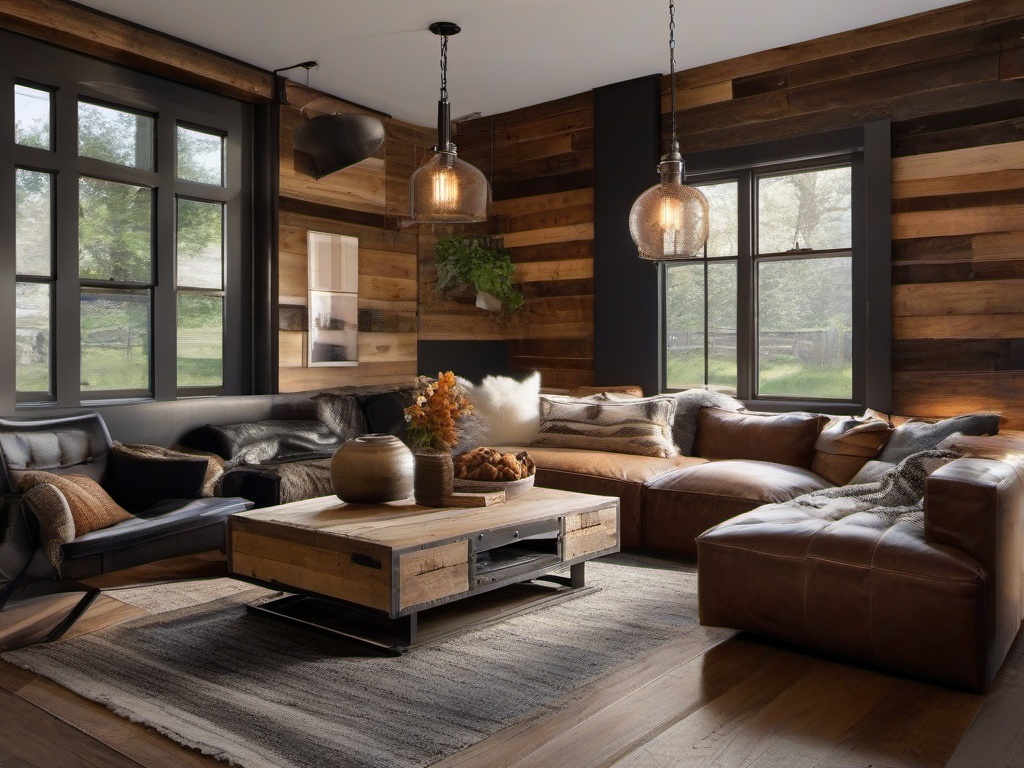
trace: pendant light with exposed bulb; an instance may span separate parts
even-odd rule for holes
[[[685,184],[685,165],[679,150],[676,121],[675,46],[675,13],[674,0],[669,0],[670,93],[671,97],[671,140],[669,153],[662,156],[658,169],[661,176],[661,182],[645,191],[635,202],[629,216],[630,233],[638,248],[639,255],[643,260],[664,261],[697,258],[708,238],[709,207],[705,196],[698,190]]]
[[[441,87],[438,105],[438,141],[432,156],[414,172],[410,179],[410,214],[414,222],[437,224],[472,223],[486,221],[490,199],[490,188],[484,175],[472,165],[458,158],[456,147],[451,138],[451,124],[447,85],[447,58],[448,38],[460,32],[462,28],[451,22],[434,22],[428,30],[441,37]]]

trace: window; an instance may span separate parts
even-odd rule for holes
[[[783,155],[800,149],[798,141],[699,155],[689,179],[709,200],[710,222],[707,257],[667,264],[664,281],[665,345],[664,384],[670,391],[708,385],[766,409],[801,408],[812,402],[834,412],[856,412],[870,399],[868,393],[888,389],[888,346],[881,342],[870,356],[869,336],[888,338],[888,253],[877,249],[870,258],[865,246],[866,212],[887,217],[881,235],[888,239],[888,177],[884,172],[870,175],[881,199],[871,206],[862,205],[866,183],[863,143],[850,147],[850,132],[825,136],[825,151],[800,161]],[[867,304],[872,299],[879,310],[869,323]],[[812,138],[808,143],[812,148],[823,143]],[[869,273],[876,284],[868,291]]]
[[[247,343],[243,319],[250,310],[242,261],[250,251],[248,225],[252,202],[250,184],[252,108],[239,102],[0,32],[0,75],[13,99],[12,119],[0,158],[12,170],[13,194],[0,194],[0,238],[13,244],[14,260],[0,263],[0,286],[13,285],[15,334],[0,345],[0,352],[12,356],[17,403],[77,405],[84,401],[238,393],[249,387],[242,364]]]

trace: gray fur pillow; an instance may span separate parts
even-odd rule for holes
[[[312,398],[318,419],[343,441],[366,434],[369,430],[366,419],[357,399],[351,395],[341,395],[329,393],[321,393]]]
[[[741,402],[727,395],[708,389],[696,388],[680,392],[675,395],[676,409],[672,432],[673,439],[681,455],[692,456],[697,430],[697,419],[700,409],[704,407],[713,407],[734,411],[745,411],[745,407]]]
[[[901,425],[894,430],[877,460],[883,462],[897,463],[908,456],[922,451],[935,449],[942,440],[957,432],[971,436],[994,435],[998,433],[1001,417],[998,413],[978,412],[963,415],[932,423],[909,421]]]

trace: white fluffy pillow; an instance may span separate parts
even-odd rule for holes
[[[502,376],[488,376],[478,385],[459,379],[474,410],[473,441],[480,445],[528,444],[539,432],[540,406],[540,372],[535,372],[522,381]],[[460,440],[459,450],[469,450]]]

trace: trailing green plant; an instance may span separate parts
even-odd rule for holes
[[[468,285],[473,287],[476,291],[488,293],[498,299],[510,312],[520,309],[524,301],[522,293],[513,286],[514,268],[509,251],[491,248],[477,238],[465,238],[456,234],[440,239],[435,248],[436,263],[438,271],[437,291],[444,292]]]

